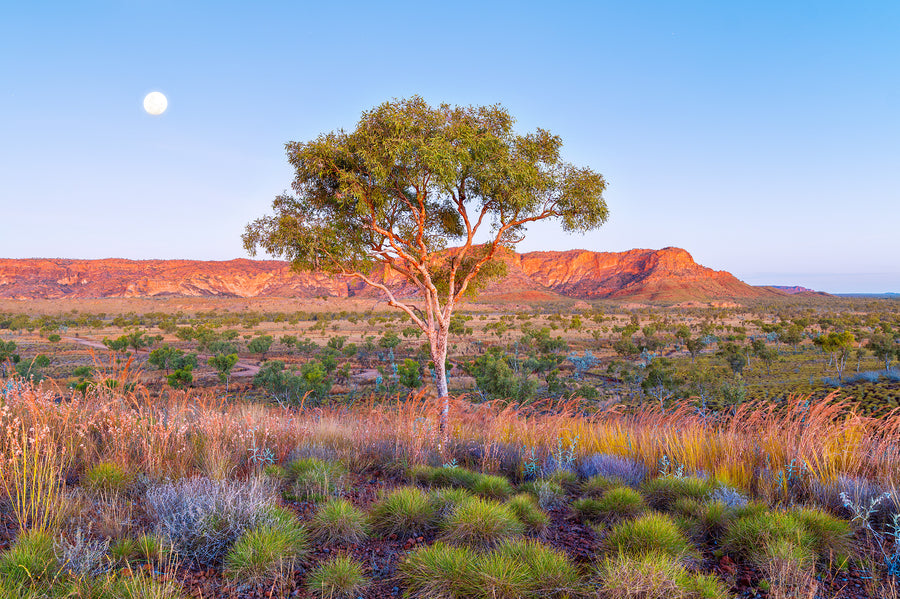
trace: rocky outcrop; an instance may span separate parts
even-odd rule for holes
[[[26,299],[181,296],[269,297],[344,297],[370,294],[362,284],[322,273],[294,272],[286,262],[239,259],[229,261],[141,260],[0,259],[0,297]],[[505,255],[508,275],[485,288],[485,294],[499,299],[538,300],[562,296],[583,299],[607,298],[646,301],[678,301],[782,296],[778,290],[747,285],[725,271],[715,271],[700,265],[682,248],[666,248],[661,250],[638,249],[619,253],[607,253],[576,250],[561,252],[535,252]],[[413,291],[408,286],[402,290],[407,294]]]

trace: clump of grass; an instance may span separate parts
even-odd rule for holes
[[[472,492],[478,495],[489,499],[498,500],[505,500],[511,495],[513,490],[511,484],[505,477],[492,475],[480,475],[475,481],[471,488]]]
[[[506,505],[476,497],[472,497],[460,503],[441,523],[441,535],[443,540],[453,544],[461,544],[476,547],[491,547],[506,539],[520,535],[524,532],[524,525],[519,520],[512,509]]]
[[[482,475],[476,472],[457,466],[449,467],[433,468],[430,480],[431,485],[441,487],[450,487],[465,488],[471,490]]]
[[[512,497],[507,503],[520,522],[524,524],[528,532],[537,535],[541,535],[547,530],[550,520],[549,516],[539,507],[536,500],[532,495],[525,493],[521,493]]]
[[[322,544],[345,543],[359,543],[365,540],[368,535],[367,515],[345,499],[332,499],[320,508],[310,521],[310,528],[313,539]]]
[[[96,492],[102,492],[121,493],[125,492],[133,480],[133,476],[118,465],[118,464],[111,462],[101,462],[92,466],[85,472],[82,480],[82,484],[86,489]]]
[[[573,510],[581,520],[592,522],[606,521],[613,522],[624,519],[633,518],[646,511],[647,506],[640,494],[636,491],[627,487],[618,487],[608,491],[599,499],[588,497],[577,500],[572,503]]]
[[[466,547],[452,546],[439,541],[430,545],[416,549],[402,558],[398,565],[398,570],[408,592],[412,597],[434,599],[465,599],[477,596],[474,582],[477,578],[476,567],[478,556],[474,551]]]
[[[527,590],[529,595],[536,597],[567,597],[578,596],[583,589],[579,572],[563,552],[530,540],[513,540],[501,543],[495,553],[525,566],[528,576]]]
[[[611,530],[606,538],[606,542],[609,548],[616,552],[636,556],[649,553],[656,553],[670,556],[674,558],[680,558],[697,553],[672,518],[664,514],[656,513],[650,513],[636,519],[619,523]]]
[[[435,468],[425,465],[417,465],[412,466],[406,470],[406,476],[411,482],[422,485],[431,485],[434,474]]]
[[[307,588],[312,595],[324,599],[351,599],[359,596],[367,581],[361,565],[350,556],[338,556],[326,561],[311,571],[307,579]]]
[[[658,510],[669,510],[678,499],[687,498],[702,501],[707,497],[713,488],[710,481],[694,477],[663,476],[646,481],[641,488],[642,493],[651,507]]]
[[[320,501],[338,492],[343,486],[343,482],[347,474],[346,468],[339,462],[322,460],[310,457],[294,460],[287,468],[288,478],[291,482],[290,489],[290,495],[297,499],[303,500]]]
[[[11,586],[29,586],[52,578],[58,570],[52,537],[45,532],[38,530],[26,532],[18,537],[12,547],[0,555],[0,579],[6,581]]]
[[[614,488],[623,486],[624,482],[616,478],[599,475],[595,475],[583,482],[581,486],[581,492],[584,496],[597,498],[602,497],[608,491]]]
[[[814,537],[799,519],[791,513],[778,511],[765,511],[752,513],[737,519],[728,526],[722,540],[723,547],[731,553],[746,559],[760,566],[765,564],[769,547],[784,541],[796,546],[800,550],[811,552],[816,542]]]
[[[835,517],[817,508],[806,507],[792,509],[792,515],[808,530],[812,537],[812,547],[817,554],[824,559],[831,560],[843,561],[850,548],[852,536],[852,530],[849,522]]]
[[[262,582],[277,582],[299,565],[309,552],[309,542],[306,530],[296,522],[260,526],[247,531],[237,540],[227,554],[224,561],[226,574],[230,578],[253,583]]]
[[[688,572],[681,564],[670,555],[652,552],[637,555],[623,554],[607,557],[596,569],[596,581],[598,599],[728,599],[732,597],[722,583],[712,576]]]
[[[719,539],[728,525],[738,516],[738,510],[729,507],[721,501],[709,501],[701,503],[694,499],[682,498],[675,502],[672,511],[680,525],[697,541],[705,542]]]
[[[803,591],[815,591],[816,585],[814,578],[816,555],[810,547],[786,538],[777,538],[768,542],[763,549],[763,558],[760,565],[766,580],[770,586],[770,597],[792,597],[801,596],[796,592]]]
[[[393,534],[414,536],[428,532],[436,526],[438,513],[437,509],[425,492],[416,487],[399,487],[383,495],[372,507],[370,511],[370,523],[373,529],[385,535]]]
[[[512,555],[498,552],[489,552],[478,557],[475,574],[476,578],[472,581],[474,585],[474,596],[495,599],[517,599],[530,596],[531,577],[526,566]]]
[[[461,488],[452,488],[442,487],[434,489],[429,492],[429,499],[436,509],[439,518],[444,518],[455,509],[458,504],[473,496],[468,490]]]

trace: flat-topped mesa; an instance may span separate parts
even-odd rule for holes
[[[289,264],[283,261],[238,259],[229,261],[139,260],[0,259],[0,297],[26,299],[180,296],[267,297],[341,297],[378,294],[362,287],[358,282],[322,273],[292,271]],[[523,300],[550,299],[561,296],[583,299],[624,299],[654,301],[674,301],[783,296],[775,289],[749,286],[725,271],[716,271],[700,265],[683,249],[670,247],[659,250],[636,249],[625,252],[594,252],[586,250],[551,251],[504,255],[509,267],[505,278],[492,283],[484,291],[485,296]],[[411,286],[406,286],[406,293],[412,293]]]

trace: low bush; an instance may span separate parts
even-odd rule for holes
[[[540,480],[522,485],[521,490],[530,493],[535,496],[541,508],[547,510],[558,507],[564,503],[566,495],[565,490],[558,484],[550,481]]]
[[[621,480],[627,485],[635,488],[640,486],[648,475],[648,470],[644,464],[634,459],[607,454],[592,454],[581,459],[577,466],[577,471],[582,478],[587,479],[597,476]]]
[[[297,522],[280,522],[276,524],[268,524],[248,530],[237,540],[228,552],[224,560],[226,575],[232,579],[254,583],[279,581],[295,569],[306,556],[309,550],[309,540],[305,529]]]
[[[443,521],[440,526],[442,539],[450,543],[479,547],[491,547],[508,538],[520,535],[524,532],[524,526],[518,519],[512,509],[505,505],[477,497],[472,497],[460,503]]]
[[[337,556],[323,563],[310,572],[307,578],[307,588],[312,595],[324,599],[350,599],[360,596],[367,582],[361,565],[350,556]]]
[[[236,540],[246,531],[266,523],[273,518],[274,492],[271,486],[256,478],[246,481],[217,481],[199,477],[190,479],[184,479],[151,487],[146,494],[148,513],[155,521],[158,533],[169,540],[177,553],[186,560],[207,566],[217,564]]]
[[[549,525],[550,519],[548,515],[540,509],[535,498],[531,495],[526,493],[521,493],[511,498],[507,504],[516,516],[518,520],[524,524],[528,532],[539,535],[543,534]]]
[[[367,515],[347,500],[339,499],[333,499],[322,506],[309,522],[312,538],[321,544],[346,543],[354,544],[364,541],[368,535]]]
[[[710,481],[694,477],[662,476],[645,482],[641,489],[642,493],[651,507],[658,510],[668,510],[678,499],[687,498],[703,501],[712,491],[712,485]]]
[[[438,515],[437,509],[425,492],[416,487],[399,487],[383,495],[372,507],[370,511],[370,523],[373,529],[385,535],[394,534],[412,536],[423,534],[433,529],[437,523]]]
[[[608,548],[614,552],[637,556],[649,553],[656,553],[670,556],[677,559],[695,554],[696,551],[672,518],[666,515],[658,513],[650,513],[636,519],[619,523],[610,531],[605,540]]]
[[[638,555],[623,554],[607,557],[594,572],[598,599],[729,599],[731,595],[722,583],[713,576],[691,573],[669,555],[652,552]]]

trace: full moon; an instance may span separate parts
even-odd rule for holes
[[[167,99],[165,95],[160,92],[155,91],[146,95],[143,101],[143,106],[146,112],[152,115],[161,115],[167,108]]]

